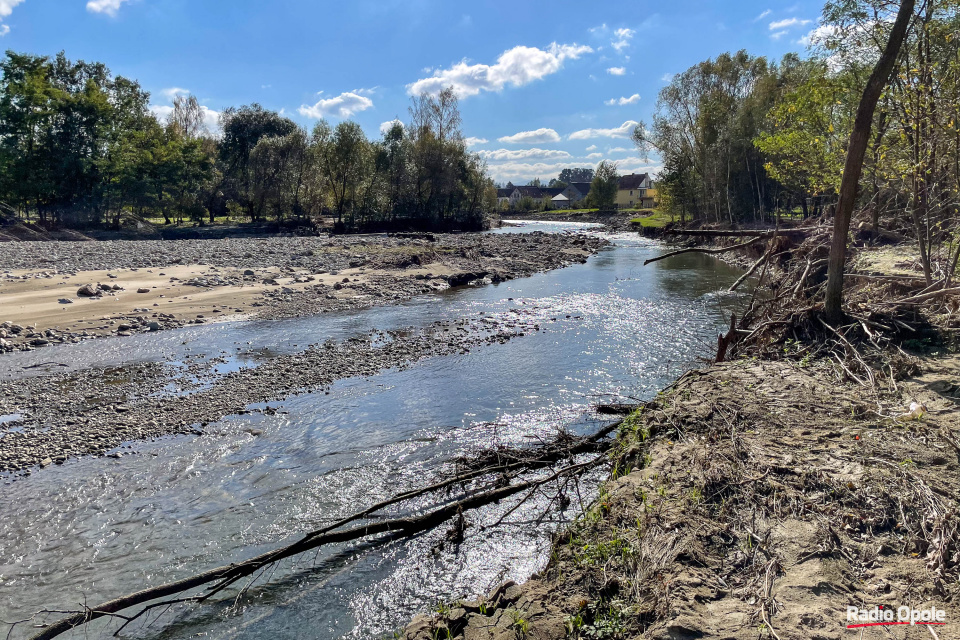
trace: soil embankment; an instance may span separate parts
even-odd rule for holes
[[[956,407],[960,358],[927,359],[924,373],[873,393],[841,380],[842,373],[827,364],[804,366],[789,362],[740,361],[691,372],[628,420],[621,434],[614,475],[602,488],[600,499],[556,541],[549,566],[522,586],[506,583],[481,600],[455,603],[439,614],[421,616],[406,629],[405,638],[421,640],[447,635],[466,638],[720,638],[841,639],[862,631],[847,630],[847,606],[871,608],[877,605],[945,610],[947,625],[934,628],[940,638],[954,637],[960,625],[956,604],[960,563],[957,515],[960,492],[960,414]],[[926,637],[926,629],[897,626],[880,631],[890,638]],[[929,409],[922,421],[900,418],[912,401]]]
[[[0,256],[0,353],[84,340],[107,335],[124,335],[201,323],[237,315],[265,318],[290,317],[388,304],[475,281],[503,281],[584,261],[606,243],[590,236],[531,234],[483,234],[272,238],[234,238],[199,240],[75,242],[7,242]]]

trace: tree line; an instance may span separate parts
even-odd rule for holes
[[[333,126],[322,120],[309,132],[285,116],[256,104],[223,110],[215,133],[205,126],[205,112],[194,96],[176,96],[170,117],[159,119],[149,108],[149,95],[135,81],[111,74],[104,64],[69,61],[63,53],[51,58],[8,51],[0,63],[0,213],[48,225],[80,227],[121,225],[131,220],[162,218],[165,223],[200,222],[227,215],[257,223],[307,223],[328,216],[343,230],[379,228],[479,229],[483,224],[484,212],[495,210],[496,194],[482,158],[466,151],[457,99],[452,90],[413,98],[408,126],[395,121],[378,140],[369,140],[357,123],[345,121]]]
[[[895,25],[900,3],[881,0],[832,0],[825,5],[809,58],[790,54],[776,62],[741,51],[699,63],[677,76],[661,91],[652,123],[638,126],[633,137],[642,151],[656,150],[664,163],[658,186],[662,206],[685,219],[734,223],[770,220],[787,212],[812,217],[832,213],[838,201],[846,155],[860,100]],[[863,170],[858,179],[855,209],[871,229],[893,231],[917,239],[926,280],[955,269],[958,255],[952,234],[960,217],[960,12],[956,0],[928,0],[912,6],[908,28],[872,117]],[[940,265],[930,257],[952,247]]]

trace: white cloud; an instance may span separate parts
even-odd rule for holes
[[[541,128],[533,131],[525,131],[515,134],[498,138],[498,142],[513,144],[529,144],[551,142],[557,142],[561,139],[558,133],[554,129],[546,128]]]
[[[451,86],[460,98],[476,95],[483,91],[499,92],[508,85],[519,87],[557,72],[561,69],[566,60],[573,60],[593,51],[591,47],[584,45],[560,45],[553,43],[544,50],[535,47],[517,46],[502,53],[494,65],[470,64],[464,60],[447,69],[435,70],[431,77],[421,79],[406,86],[410,96],[423,93],[435,94]]]
[[[87,10],[94,13],[104,13],[110,16],[116,16],[122,4],[130,0],[89,0],[86,5]]]
[[[770,9],[766,9],[753,20],[755,23],[760,21],[772,14],[772,10]]]
[[[635,121],[628,120],[619,127],[606,129],[600,128],[594,128],[577,131],[569,135],[569,139],[573,140],[580,139],[586,139],[606,137],[613,138],[630,138],[635,128],[639,123]]]
[[[607,69],[607,73],[613,75],[618,76],[622,76],[626,74],[626,67],[611,67]]]
[[[827,39],[838,35],[839,31],[835,26],[829,25],[820,25],[800,38],[796,43],[806,46],[819,44]]]
[[[171,88],[163,89],[159,92],[169,100],[173,101],[174,98],[181,95],[186,96],[190,94],[190,91],[187,89],[176,87]]]
[[[482,144],[485,144],[489,142],[487,139],[479,137],[467,137],[464,141],[467,147],[470,147]]]
[[[621,153],[631,153],[635,150],[629,148],[621,147],[616,147],[608,150],[607,152],[608,154]]]
[[[593,34],[603,33],[608,30],[608,26],[604,23],[600,25],[589,29],[589,32]]]
[[[661,82],[668,83],[672,81],[676,74],[666,73],[661,77]]]
[[[571,154],[565,151],[534,148],[529,149],[517,150],[500,149],[494,150],[483,150],[477,153],[488,160],[499,161],[540,159],[551,160],[557,160],[571,158]]]
[[[603,154],[598,152],[594,152],[596,153],[591,153],[586,156],[586,158],[592,160],[599,159],[603,158]]]
[[[813,20],[803,20],[795,17],[787,19],[771,22],[768,27],[772,31],[777,31],[794,27],[809,25]]]
[[[636,31],[628,28],[619,28],[614,33],[617,39],[611,43],[613,47],[618,53],[622,53],[622,50],[628,46],[630,41],[636,33]]]
[[[7,17],[11,14],[13,9],[25,0],[0,0],[0,19]]]
[[[597,145],[593,144],[586,148],[586,151],[590,152],[595,151],[598,149]]]
[[[220,112],[213,110],[201,105],[200,107],[203,115],[203,123],[206,130],[215,135],[219,130],[219,124]],[[162,122],[166,122],[173,113],[173,107],[168,105],[150,105],[149,110]]]
[[[605,104],[609,106],[622,106],[626,105],[635,104],[640,101],[641,98],[639,94],[634,94],[629,97],[621,97],[618,99],[612,99],[605,101]]]
[[[393,120],[384,122],[380,125],[379,130],[381,135],[385,135],[389,131],[392,129],[395,124],[399,124],[402,128],[404,126],[402,122],[398,119]]]
[[[532,163],[516,162],[492,163],[487,166],[492,178],[496,181],[505,183],[509,181],[516,183],[521,183],[536,177],[545,181],[558,176],[560,171],[565,168],[577,168],[590,165],[592,160],[581,159],[551,163],[547,162]],[[650,164],[638,159],[636,160],[626,160],[618,163],[618,171],[622,174],[650,172],[648,173],[658,174],[663,166]]]
[[[774,33],[770,34],[770,38],[774,40],[778,40],[783,36],[787,34],[789,32],[786,30],[782,30]]]
[[[24,0],[0,0],[0,37],[6,36],[10,31],[9,25],[2,24],[3,19],[11,15],[13,10],[17,5],[21,4]]]
[[[304,105],[298,108],[298,113],[309,118],[319,119],[329,116],[333,116],[345,119],[356,113],[374,107],[373,101],[368,97],[354,91],[342,93],[338,96],[327,99],[320,99],[314,106]]]

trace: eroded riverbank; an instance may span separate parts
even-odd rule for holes
[[[0,575],[0,620],[20,620],[44,608],[67,610],[226,563],[235,562],[402,490],[432,482],[451,459],[502,445],[521,445],[553,437],[561,427],[583,434],[606,420],[591,411],[597,402],[649,398],[711,347],[701,339],[722,325],[739,296],[722,293],[739,273],[704,256],[683,256],[643,267],[643,260],[661,252],[657,244],[632,236],[608,237],[615,243],[582,264],[493,285],[459,288],[371,310],[267,321],[206,325],[7,355],[14,378],[56,401],[54,386],[43,392],[43,379],[108,369],[112,379],[138,366],[143,379],[100,387],[174,394],[165,400],[152,396],[126,425],[128,442],[107,452],[120,458],[81,456],[34,471],[30,477],[0,487]],[[585,477],[568,509],[544,516],[545,502],[537,495],[514,512],[508,502],[473,512],[471,534],[458,546],[444,545],[444,530],[412,539],[350,545],[277,569],[269,581],[253,586],[241,609],[232,609],[237,591],[200,608],[175,607],[150,629],[165,638],[231,634],[241,637],[370,637],[388,633],[441,599],[480,594],[505,579],[524,580],[548,560],[549,535],[593,498],[598,477]],[[133,439],[140,422],[190,415],[188,411],[150,412],[157,402],[175,407],[230,373],[276,364],[266,380],[295,387],[302,371],[320,360],[301,359],[305,345],[327,343],[373,357],[396,336],[408,347],[404,332],[461,328],[500,327],[511,334],[509,341],[469,342],[469,353],[442,352],[401,367],[326,383],[306,392],[287,391],[285,399],[249,405],[243,415],[229,416],[187,433],[150,442]],[[228,411],[263,388],[252,371],[236,379],[253,386],[249,397],[236,383],[223,399],[211,392],[201,398]],[[139,399],[127,403],[119,392],[92,412],[114,425],[124,424]],[[185,387],[165,388],[165,375],[172,375]],[[183,363],[173,373],[152,370],[174,362]],[[482,523],[503,520],[501,527],[480,529]],[[22,637],[28,626],[20,624],[12,635]],[[49,365],[51,353],[67,367]],[[118,402],[128,410],[108,412]]]

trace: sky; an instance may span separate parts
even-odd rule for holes
[[[496,182],[522,184],[537,176],[545,182],[567,167],[594,166],[602,159],[617,161],[620,174],[658,170],[657,157],[642,158],[629,139],[636,122],[651,120],[659,90],[676,74],[703,60],[741,49],[776,60],[788,52],[805,52],[808,34],[816,27],[823,0],[803,0],[777,3],[766,0],[641,0],[548,1],[350,0],[336,2],[301,0],[0,0],[0,48],[51,56],[63,50],[69,59],[104,62],[115,74],[138,80],[151,95],[151,107],[160,117],[169,113],[175,95],[193,93],[205,108],[211,126],[225,107],[255,103],[280,112],[309,129],[322,117],[332,124],[348,118],[357,121],[371,138],[379,137],[382,126],[396,119],[407,122],[411,95],[453,86],[459,95],[464,134],[472,150],[483,155]]]

